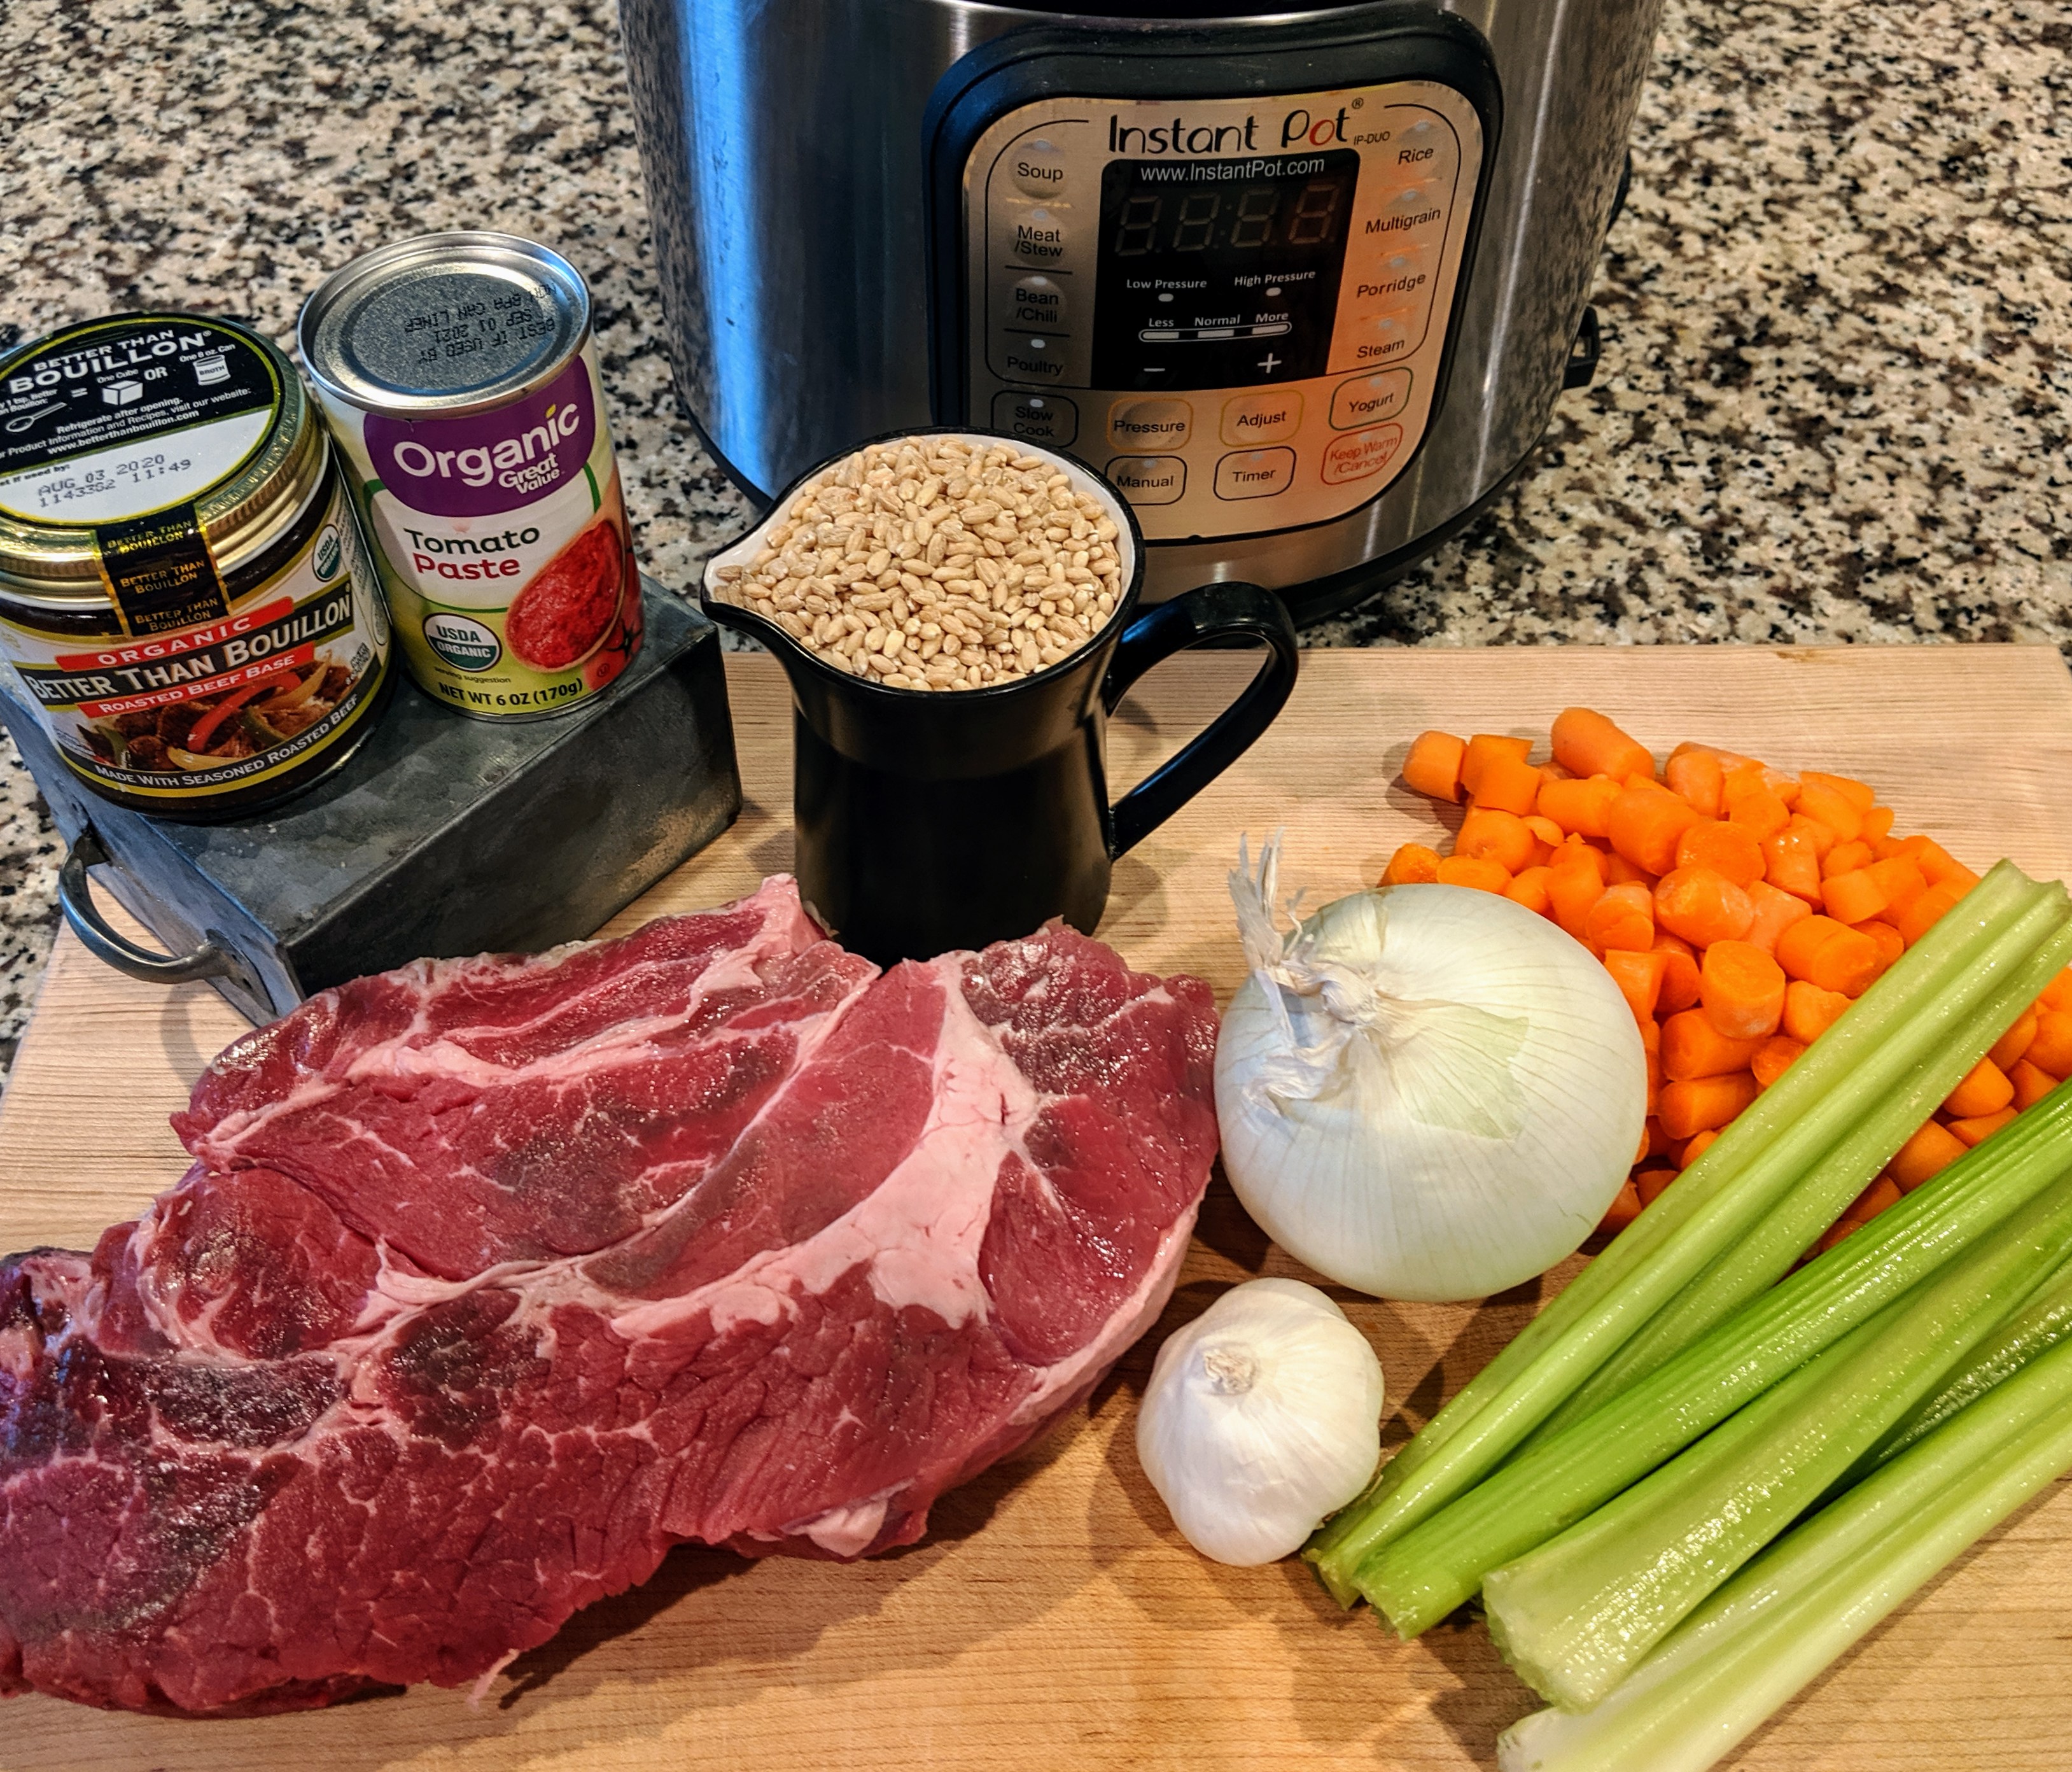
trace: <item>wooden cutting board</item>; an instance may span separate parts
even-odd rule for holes
[[[1443,1626],[1405,1646],[1363,1614],[1340,1614],[1298,1565],[1235,1571],[1198,1559],[1178,1538],[1137,1469],[1131,1433],[1156,1341],[1236,1279],[1303,1271],[1266,1243],[1219,1180],[1167,1318],[1079,1412],[1037,1445],[943,1500],[923,1544],[853,1568],[680,1549],[647,1586],[591,1609],[499,1678],[481,1705],[433,1688],[321,1713],[207,1725],[101,1714],[34,1696],[6,1707],[0,1767],[70,1772],[278,1772],[278,1769],[746,1769],[1355,1768],[1422,1772],[1493,1765],[1496,1734],[1533,1705],[1476,1626]],[[2033,874],[2072,877],[2072,679],[2046,648],[1318,652],[1278,725],[1235,768],[1120,865],[1103,935],[1139,968],[1202,974],[1225,1000],[1240,976],[1223,881],[1240,833],[1288,832],[1284,880],[1320,902],[1375,879],[1397,843],[1440,833],[1440,812],[1394,782],[1408,738],[1426,726],[1544,735],[1562,705],[1594,705],[1659,750],[1685,737],[1869,779],[1899,816],[1976,865],[2006,853]],[[1735,1766],[1823,1772],[2063,1766],[2072,1734],[2072,1486],[2062,1482],[1943,1575],[1740,1752]],[[185,1158],[165,1124],[204,1064],[243,1025],[206,987],[150,988],[101,968],[62,935],[0,1113],[0,1249],[56,1243],[81,1248],[182,1174]],[[738,825],[612,926],[723,901],[788,865],[789,704],[769,660],[729,660],[747,804]],[[1539,1284],[1473,1307],[1403,1306],[1337,1293],[1381,1351],[1398,1442],[1523,1325],[1540,1295]],[[1181,658],[1149,678],[1110,726],[1113,775],[1124,783],[1203,723],[1249,668],[1240,655]]]

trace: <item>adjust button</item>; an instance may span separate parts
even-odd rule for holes
[[[1117,448],[1179,447],[1186,443],[1191,432],[1192,409],[1186,401],[1153,399],[1119,401],[1110,410],[1109,440]]]
[[[1009,173],[1017,187],[1028,195],[1040,198],[1061,195],[1066,187],[1066,171],[1063,152],[1054,142],[1039,136],[1018,144],[1009,152]]]
[[[1133,506],[1167,505],[1178,501],[1185,490],[1186,474],[1185,461],[1177,456],[1123,456],[1111,460],[1105,469],[1108,479]]]
[[[1223,408],[1220,428],[1222,441],[1231,445],[1280,442],[1293,435],[1300,426],[1303,408],[1302,394],[1293,389],[1264,394],[1242,395],[1228,400]]]
[[[1320,476],[1326,485],[1338,485],[1369,477],[1384,470],[1400,450],[1404,434],[1400,426],[1388,424],[1334,438],[1325,450]]]
[[[1219,499],[1234,500],[1266,497],[1285,490],[1293,483],[1297,458],[1293,449],[1281,447],[1237,452],[1223,456],[1216,465],[1215,491]]]
[[[1392,369],[1355,378],[1340,384],[1333,392],[1330,415],[1330,426],[1336,430],[1350,430],[1396,417],[1407,404],[1412,384],[1412,372],[1407,369]]]
[[[993,428],[1026,441],[1059,447],[1070,445],[1076,438],[1078,413],[1073,401],[1056,394],[1033,394],[1009,390],[995,394],[992,411]]]

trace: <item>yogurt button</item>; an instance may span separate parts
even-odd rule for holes
[[[1412,372],[1407,369],[1390,369],[1342,382],[1333,392],[1329,421],[1334,430],[1350,430],[1394,417],[1402,411],[1408,401],[1412,384]]]

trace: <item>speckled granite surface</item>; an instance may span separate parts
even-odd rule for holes
[[[1537,463],[1480,524],[1364,611],[1311,635],[1321,644],[2040,639],[2072,645],[2072,23],[2061,0],[1862,0],[1849,6],[1671,0],[1634,144],[1636,180],[1595,298],[1605,323],[1605,364],[1594,389],[1565,397]],[[434,227],[502,226],[560,247],[590,276],[630,504],[649,569],[675,585],[746,515],[675,409],[611,6],[352,0],[323,7],[232,0],[9,0],[0,23],[0,344],[109,309],[166,304],[244,315],[285,338],[302,295],[327,271],[368,246]],[[0,1059],[12,1054],[51,936],[54,841],[12,754],[0,769]]]

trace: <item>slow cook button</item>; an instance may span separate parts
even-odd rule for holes
[[[1153,400],[1120,401],[1110,409],[1109,438],[1113,446],[1127,449],[1161,446],[1175,449],[1185,444],[1191,432],[1192,409],[1184,400]]]
[[[1300,426],[1304,406],[1301,393],[1290,389],[1271,393],[1235,397],[1225,402],[1221,417],[1221,440],[1227,445],[1254,444],[1280,442],[1293,435]]]
[[[1293,483],[1296,463],[1295,451],[1282,447],[1243,451],[1224,455],[1217,464],[1215,490],[1219,499],[1233,500],[1265,497],[1286,490]]]
[[[1105,471],[1109,480],[1133,505],[1159,505],[1176,503],[1185,491],[1186,464],[1178,456],[1121,456],[1110,461]]]
[[[1407,403],[1412,384],[1412,372],[1407,369],[1392,369],[1360,376],[1340,384],[1333,392],[1329,421],[1334,430],[1350,430],[1396,417]]]
[[[1018,145],[1009,152],[1009,175],[1018,188],[1030,195],[1040,198],[1058,196],[1065,189],[1066,173],[1063,153],[1056,144],[1046,138],[1037,138]]]
[[[1388,424],[1334,438],[1325,450],[1322,467],[1322,479],[1326,485],[1342,484],[1366,478],[1385,470],[1398,452],[1404,434],[1400,426]]]
[[[1075,402],[1056,394],[1032,394],[1011,391],[998,393],[993,399],[992,420],[993,428],[1026,441],[1059,447],[1071,444],[1075,439],[1078,415]]]

